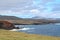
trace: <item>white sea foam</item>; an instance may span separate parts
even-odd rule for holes
[[[11,29],[13,30],[8,30],[11,31],[18,31],[20,29]]]
[[[13,29],[9,31],[18,31],[23,30],[24,31],[33,29],[35,28],[24,28],[20,29]]]

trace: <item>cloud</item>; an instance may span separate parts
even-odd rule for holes
[[[16,16],[29,14],[29,10],[33,8],[34,7],[31,7],[33,2],[32,1],[34,0],[0,0],[0,15],[11,15]]]
[[[9,10],[15,8],[23,8],[24,7],[32,4],[32,0],[0,0],[0,9],[3,10]]]
[[[60,16],[59,12],[60,14],[60,1],[58,0],[59,1],[55,0],[0,0],[0,14],[3,15],[9,15],[20,16],[24,17],[22,16],[27,17],[31,16],[29,17],[34,16],[39,16],[48,17],[46,16],[51,17],[56,17],[54,16],[58,17]],[[56,15],[55,16],[55,14],[56,14]],[[57,16],[57,15],[58,15],[59,16]]]
[[[40,13],[40,11],[36,9],[31,9],[33,10],[30,10],[31,13],[36,14]]]
[[[52,12],[57,12],[58,11],[59,13],[60,9],[60,3],[56,4],[53,4],[52,8]]]

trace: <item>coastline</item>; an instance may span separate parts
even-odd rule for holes
[[[6,30],[0,29],[0,40],[60,40],[60,37],[49,36],[39,35],[33,34],[29,34],[21,32],[15,32]]]

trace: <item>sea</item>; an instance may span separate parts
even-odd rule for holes
[[[11,31],[24,32],[29,34],[33,34],[44,35],[51,36],[55,36],[60,37],[60,23],[55,23],[57,24],[51,24],[39,25],[16,25],[14,26],[21,28],[19,29],[13,29],[9,31]]]

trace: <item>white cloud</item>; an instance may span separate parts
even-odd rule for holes
[[[41,12],[37,9],[33,9],[29,11],[32,12],[30,13],[37,14]]]
[[[59,6],[60,4],[59,3],[56,5],[55,3],[53,4],[54,0],[0,0],[0,15],[14,15],[14,16],[21,16],[21,15],[38,15],[38,16],[43,16],[43,17],[60,17],[60,14],[59,13],[60,13],[59,11],[60,11],[60,7]],[[50,9],[50,7],[47,6],[51,6],[52,7],[52,10],[50,10],[50,13],[48,12],[49,10],[48,9]],[[49,4],[49,5],[46,5],[48,3],[52,2],[52,5]],[[54,5],[52,6],[52,5]],[[48,8],[47,7],[48,7]]]
[[[12,8],[21,8],[24,9],[22,8],[28,5],[31,5],[32,4],[32,0],[0,0],[0,9],[3,10],[5,9],[6,11],[6,9],[9,10]]]

